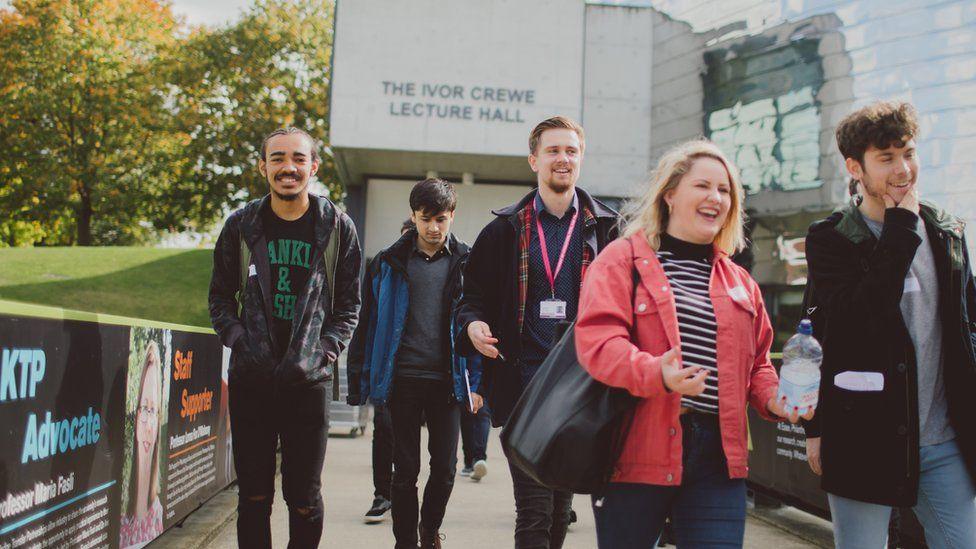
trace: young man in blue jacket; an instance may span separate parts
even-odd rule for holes
[[[469,247],[450,234],[457,198],[453,185],[439,179],[429,178],[416,184],[410,195],[411,217],[417,229],[405,232],[398,241],[378,254],[371,263],[362,286],[363,307],[361,321],[354,334],[348,358],[349,402],[388,406],[394,431],[394,474],[392,490],[393,529],[398,549],[417,547],[419,518],[419,541],[422,548],[440,548],[441,535],[439,531],[454,483],[459,426],[459,402],[468,402],[465,378],[466,361],[453,351],[452,308],[461,291],[461,273],[469,252]],[[425,488],[422,507],[418,505],[417,480],[420,469],[420,430],[424,420],[429,430],[430,475]],[[481,406],[480,399],[468,404],[476,409]]]

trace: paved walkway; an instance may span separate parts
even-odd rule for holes
[[[321,547],[330,548],[359,549],[393,548],[394,541],[389,520],[377,525],[365,525],[361,520],[372,499],[370,444],[370,432],[365,436],[354,438],[330,438],[323,477],[326,511],[325,531]],[[489,475],[479,483],[458,476],[442,530],[446,537],[444,548],[485,549],[513,547],[514,506],[510,477],[497,437],[499,432],[496,428],[491,434],[489,453]],[[745,547],[787,549],[817,547],[766,522],[750,517],[747,523]],[[577,496],[574,505],[580,521],[572,526],[564,549],[591,549],[596,547],[594,521],[587,496]],[[275,547],[285,547],[287,538],[287,511],[281,498],[279,485],[272,518]],[[236,547],[234,522],[230,520],[207,546],[217,549],[230,549]],[[184,546],[185,541],[177,541],[176,534],[169,532],[153,544],[152,548]]]

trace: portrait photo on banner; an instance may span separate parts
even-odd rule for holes
[[[120,548],[141,548],[163,532],[163,502],[165,469],[164,465],[168,410],[169,378],[169,366],[172,361],[172,332],[166,329],[133,327],[131,331],[126,390],[124,448],[120,494],[121,502]]]

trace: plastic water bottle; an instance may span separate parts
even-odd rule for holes
[[[783,365],[780,371],[780,379],[778,393],[780,399],[785,395],[787,399],[786,405],[789,412],[796,406],[800,415],[817,406],[821,374],[820,369],[823,357],[822,349],[819,343],[812,335],[812,322],[808,319],[803,319],[799,324],[797,333],[788,340],[783,350]]]

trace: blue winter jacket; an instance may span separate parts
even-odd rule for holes
[[[369,403],[380,406],[388,403],[395,377],[396,358],[409,309],[408,279],[406,265],[417,235],[415,229],[407,232],[394,244],[381,252],[370,262],[362,288],[362,306],[359,323],[353,335],[347,360],[348,403],[354,405]],[[469,247],[450,234],[447,245],[451,251],[449,273],[444,292],[444,329],[446,333],[444,355],[450,356],[454,399],[468,405],[468,385],[475,393],[480,386],[481,376],[481,355],[469,357],[461,356],[455,351],[456,327],[453,322],[453,309],[460,298],[463,268],[469,253]]]

